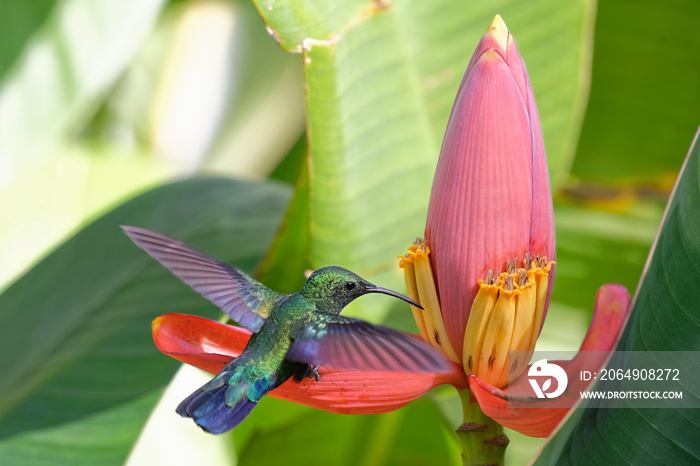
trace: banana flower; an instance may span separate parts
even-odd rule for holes
[[[466,421],[457,431],[466,434],[475,430],[483,434],[482,440],[503,447],[508,443],[500,426],[507,426],[530,436],[547,437],[567,413],[569,409],[514,407],[509,403],[508,383],[526,370],[547,313],[555,271],[555,243],[553,208],[543,139],[532,87],[513,38],[500,17],[496,17],[479,43],[467,67],[450,116],[432,187],[424,239],[418,239],[399,260],[404,272],[409,296],[420,303],[424,309],[413,308],[414,316],[422,336],[462,367],[468,378],[469,392],[461,392]],[[623,286],[610,284],[600,289],[591,326],[581,349],[585,351],[608,351],[613,348],[628,312],[629,295]],[[585,390],[587,383],[580,382],[569,388]],[[521,356],[509,359],[510,351],[517,351]],[[571,369],[580,359],[562,365]],[[498,454],[485,462],[500,462]]]

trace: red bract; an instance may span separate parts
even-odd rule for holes
[[[565,395],[559,398],[570,400],[578,397],[580,392],[584,392],[592,381],[582,381],[579,374],[582,369],[581,364],[585,363],[585,369],[595,372],[604,364],[606,354],[601,352],[612,351],[628,315],[630,302],[629,294],[623,286],[615,284],[607,284],[598,291],[594,314],[586,336],[576,357],[570,361],[556,361],[567,373],[569,384]],[[571,409],[562,407],[546,408],[537,408],[514,405],[509,403],[509,394],[521,396],[525,393],[532,397],[532,391],[525,377],[521,377],[512,385],[502,390],[498,389],[470,374],[469,379],[470,390],[484,413],[502,425],[529,436],[547,438]],[[598,363],[597,367],[591,365],[593,361]],[[537,402],[534,397],[530,406]],[[552,403],[548,400],[543,403]]]
[[[438,385],[451,384],[459,388],[466,388],[466,377],[458,364],[450,364],[448,372],[423,374],[371,371],[351,371],[320,367],[320,380],[306,379],[299,384],[289,380],[268,394],[272,396],[335,413],[370,414],[387,412],[397,409]],[[155,319],[152,326],[154,340],[159,350],[183,362],[215,374],[242,352],[250,337],[250,331],[238,327],[224,324],[200,317],[182,314],[166,314]]]

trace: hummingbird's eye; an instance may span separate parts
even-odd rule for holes
[[[350,291],[354,289],[356,287],[356,283],[352,282],[346,282],[345,285],[346,290]]]

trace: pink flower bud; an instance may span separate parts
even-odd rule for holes
[[[498,15],[480,41],[463,77],[449,120],[434,179],[426,226],[426,239],[431,251],[430,257],[434,272],[447,334],[455,351],[461,353],[465,331],[471,307],[479,287],[478,280],[484,279],[490,269],[496,274],[506,271],[507,262],[528,253],[554,259],[555,244],[552,201],[542,134],[533,92],[526,70],[515,43],[502,20]],[[548,304],[551,286],[545,298]],[[553,269],[548,280],[552,283]]]

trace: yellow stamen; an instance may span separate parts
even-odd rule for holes
[[[535,273],[532,269],[526,273],[525,269],[520,269],[518,273],[518,277],[525,277],[518,289],[522,292],[516,299],[514,328],[513,335],[509,351],[514,352],[520,352],[514,360],[509,359],[507,367],[503,367],[505,372],[504,376],[508,378],[509,372],[512,379],[516,378],[525,369],[530,357],[528,354],[530,347],[532,335],[532,329],[534,325],[537,302],[537,289],[535,281]]]
[[[463,363],[465,373],[471,373],[499,388],[506,386],[508,382],[508,377],[514,378],[521,374],[529,361],[539,333],[547,295],[549,273],[554,262],[547,262],[545,258],[537,257],[533,258],[527,253],[522,261],[522,268],[518,268],[518,258],[507,262],[506,271],[493,278],[491,270],[485,281],[479,280],[479,289],[472,305],[465,333]],[[510,351],[520,352],[515,358],[507,359]]]
[[[541,262],[546,263],[539,267],[535,271],[535,278],[537,286],[537,305],[532,328],[531,341],[528,351],[534,351],[535,344],[541,330],[543,317],[548,291],[548,278],[551,267],[556,263],[553,261],[547,262],[545,257]]]
[[[400,265],[404,269],[404,273],[407,291],[408,296],[415,301],[420,302],[419,299],[420,299],[416,282],[415,271],[413,261],[405,261],[401,260]],[[427,341],[429,340],[423,313],[424,311],[417,307],[411,306],[412,312],[422,338]]]
[[[424,309],[422,316],[425,328],[421,330],[421,335],[445,353],[447,357],[458,363],[462,362],[452,347],[446,332],[443,319],[431,264],[428,255],[430,251],[426,243],[419,239],[408,249],[407,255],[399,257],[399,265],[405,269],[407,288],[415,282],[415,291],[417,291],[417,297],[411,296],[411,298],[419,302]],[[420,320],[416,317],[417,325],[421,328]]]
[[[498,297],[498,286],[494,284],[489,284],[489,279],[485,280],[479,280],[479,289],[472,305],[470,317],[465,332],[465,336],[463,348],[463,364],[466,373],[478,373],[479,363],[480,361],[479,356],[482,348],[487,326]]]
[[[497,387],[504,387],[507,383],[507,370],[504,381],[503,370],[506,365],[509,347],[512,339],[515,316],[516,298],[521,293],[518,289],[508,290],[511,281],[506,277],[504,289],[499,290],[499,294],[485,333],[477,376]]]

